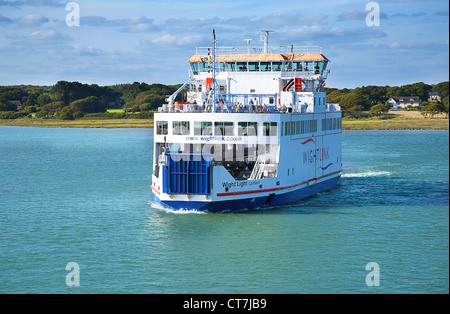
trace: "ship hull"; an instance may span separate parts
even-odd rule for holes
[[[295,202],[318,193],[331,189],[338,185],[340,179],[340,175],[332,178],[328,178],[314,184],[298,188],[293,190],[288,188],[286,189],[291,191],[275,194],[268,193],[263,196],[245,196],[241,198],[236,198],[232,200],[220,201],[190,201],[168,200],[161,200],[156,193],[153,193],[155,201],[160,204],[175,211],[183,210],[192,211],[218,212],[231,211],[237,211],[247,209],[252,209],[276,206]]]

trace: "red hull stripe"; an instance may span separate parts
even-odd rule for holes
[[[152,184],[151,188],[156,194],[160,195],[160,193]]]
[[[280,187],[268,189],[254,190],[246,191],[242,191],[223,193],[218,193],[217,196],[219,197],[226,196],[241,195],[257,193],[262,193],[276,191],[292,188],[300,185],[314,181],[316,181],[325,177],[333,175],[342,172],[342,170],[339,170],[322,176],[298,183],[291,185],[283,187]]]
[[[310,142],[314,142],[315,141],[311,138],[309,138],[309,139],[301,143],[303,145],[304,145]]]

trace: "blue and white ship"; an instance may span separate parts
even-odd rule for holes
[[[249,39],[246,47],[217,47],[214,33],[211,48],[196,48],[196,53],[188,61],[190,65],[190,81],[173,94],[154,116],[154,162],[151,188],[156,201],[175,210],[220,211],[257,208],[294,202],[337,185],[342,171],[341,148],[341,112],[339,104],[328,104],[324,87],[329,71],[327,67],[329,61],[322,53],[322,47],[298,47],[292,46],[270,49],[268,41],[269,31],[262,31],[263,48],[251,48]],[[187,86],[187,102],[175,102],[176,95]]]

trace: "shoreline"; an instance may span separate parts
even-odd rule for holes
[[[48,119],[44,120],[40,119],[28,119],[15,119],[11,120],[5,119],[0,119],[0,126],[42,127],[80,128],[154,128],[153,119],[101,119],[85,120],[81,119],[75,120],[60,120]],[[392,118],[390,119],[358,119],[352,120],[342,119],[342,130],[449,130],[449,119],[408,119]]]

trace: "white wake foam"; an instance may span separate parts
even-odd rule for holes
[[[344,174],[341,176],[345,178],[364,177],[377,177],[388,176],[392,175],[392,173],[387,171],[367,171],[365,172],[352,173]]]
[[[160,211],[173,214],[207,214],[207,212],[203,211],[194,210],[180,209],[176,210],[166,207],[163,205],[154,201],[149,201],[148,203],[152,208],[158,210],[156,211]]]

